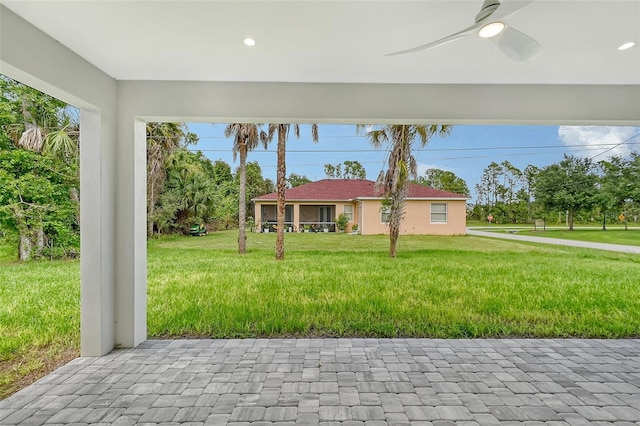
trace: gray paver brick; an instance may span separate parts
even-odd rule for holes
[[[385,420],[385,414],[381,406],[355,406],[351,408],[352,415],[354,420],[360,420],[364,421],[369,420]]]
[[[291,421],[296,420],[298,409],[295,407],[271,407],[267,408],[264,416],[264,420],[274,422]]]
[[[232,410],[230,421],[233,422],[252,422],[256,421],[263,420],[267,408],[261,407],[237,407]]]
[[[321,422],[330,421],[337,421],[341,422],[343,421],[352,420],[352,415],[350,407],[340,406],[321,406],[319,409],[319,419]]]
[[[464,420],[474,420],[471,414],[467,408],[463,406],[439,406],[435,407],[440,419],[463,421]]]
[[[589,424],[625,426],[640,420],[640,359],[640,340],[571,340],[516,339],[472,340],[388,339],[234,339],[212,340],[147,341],[135,350],[116,350],[101,358],[79,358],[31,386],[0,402],[0,423],[29,425],[52,424],[135,425],[186,425],[243,424],[256,426],[305,424],[310,425],[437,425],[514,424],[559,426]]]
[[[417,421],[424,420],[431,421],[439,418],[439,415],[434,407],[420,406],[410,406],[406,408],[405,412],[410,421],[419,420]]]
[[[167,407],[163,407],[161,408],[151,408],[142,415],[139,420],[140,423],[155,423],[168,422],[172,421],[179,412],[179,408]]]
[[[203,422],[207,420],[211,414],[211,408],[207,407],[191,407],[187,408],[181,408],[173,420],[180,423],[193,422]]]

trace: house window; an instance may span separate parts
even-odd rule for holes
[[[349,222],[353,222],[353,205],[344,205],[344,209],[343,211],[345,215],[346,216],[347,216]]]
[[[431,203],[431,223],[447,223],[447,203]]]
[[[319,222],[324,223],[329,223],[333,222],[333,207],[331,206],[323,206],[319,207]]]
[[[381,222],[384,223],[388,223],[389,221],[390,211],[390,207],[388,206],[382,206],[380,212],[381,210]]]

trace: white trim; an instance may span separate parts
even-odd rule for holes
[[[286,202],[305,202],[328,203],[346,203],[355,202],[357,199],[336,200],[330,199],[288,199],[287,197]],[[255,198],[250,201],[257,202],[271,202],[276,203],[278,199],[265,199]]]
[[[409,197],[404,200],[409,201],[467,201],[471,199],[471,197],[460,198],[458,197],[455,198],[451,197]],[[354,200],[383,200],[383,197],[359,197]]]

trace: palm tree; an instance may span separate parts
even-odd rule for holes
[[[277,152],[277,180],[276,184],[277,192],[277,226],[276,249],[276,260],[280,260],[284,259],[284,231],[285,209],[286,173],[286,165],[285,161],[286,145],[289,131],[292,127],[296,138],[300,137],[299,125],[295,124],[269,124],[267,140],[271,141],[276,131],[278,135]],[[312,138],[314,143],[318,143],[318,128],[317,124],[311,124]]]
[[[246,254],[246,160],[248,152],[254,150],[261,141],[266,150],[268,142],[266,133],[260,130],[261,124],[243,123],[231,123],[225,129],[225,137],[234,137],[233,156],[234,162],[238,153],[240,157],[239,178],[239,207],[238,218],[239,222],[238,249],[238,254]]]
[[[400,226],[404,213],[405,201],[408,193],[409,183],[411,178],[415,179],[417,175],[417,164],[412,152],[413,145],[418,138],[421,147],[426,146],[430,138],[435,135],[442,137],[450,134],[452,126],[448,125],[386,125],[379,129],[370,130],[367,125],[357,125],[357,132],[364,132],[373,146],[377,148],[390,143],[388,166],[386,173],[382,170],[377,178],[376,187],[382,190],[384,197],[383,206],[388,207],[389,213],[390,249],[389,254],[392,259],[396,257]]]
[[[165,163],[170,153],[181,146],[182,139],[187,137],[181,125],[177,123],[158,123],[150,122],[146,124],[147,142],[147,224],[149,237],[153,234],[154,226],[153,215],[154,217],[155,208],[161,189],[167,178]]]

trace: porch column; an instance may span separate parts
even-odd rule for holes
[[[254,231],[259,232],[261,231],[262,219],[261,214],[262,204],[259,202],[255,202],[254,207],[254,220],[255,224],[254,227]]]
[[[293,206],[293,232],[298,232],[300,224],[300,207],[299,203],[294,203]]]
[[[0,73],[80,108],[80,206],[81,254],[80,267],[81,289],[81,338],[80,347],[82,356],[98,356],[108,353],[114,346],[114,332],[115,256],[115,228],[116,132],[116,81],[5,7],[0,3]]]
[[[146,322],[147,301],[146,294],[146,140],[146,123],[131,116],[126,116],[126,108],[119,108],[116,198],[116,283],[115,306],[115,346],[132,348],[146,340],[147,331]]]
[[[80,206],[81,256],[80,268],[81,282],[81,346],[80,351],[82,356],[99,356],[107,353],[114,347],[114,266],[113,246],[114,242],[113,221],[113,173],[114,147],[100,136],[103,130],[101,112],[82,108],[80,130]]]

